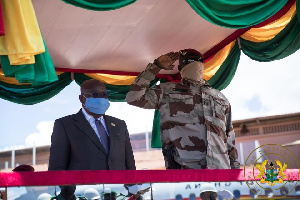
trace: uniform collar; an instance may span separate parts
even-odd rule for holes
[[[209,86],[208,82],[203,79],[199,80],[201,81],[197,81],[190,79],[186,78],[182,78],[181,83],[182,85],[197,86],[201,86],[205,85]]]

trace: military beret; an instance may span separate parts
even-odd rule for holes
[[[184,49],[179,51],[180,55],[181,58],[184,59],[191,59],[191,61],[198,61],[203,62],[203,58],[202,54],[198,51],[194,49]]]

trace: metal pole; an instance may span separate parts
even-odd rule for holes
[[[36,148],[35,143],[34,141],[33,148],[33,159],[32,157],[33,161],[32,159],[32,165],[35,166],[36,164]]]
[[[239,146],[240,146],[240,157],[242,165],[244,165],[245,167],[246,163],[244,163],[244,154],[242,141]]]
[[[150,147],[149,149],[149,134],[147,131],[145,134],[146,139],[145,137],[146,147],[146,151],[149,151]]]
[[[15,167],[15,151],[14,146],[12,150],[11,161],[11,168],[14,169]]]
[[[153,196],[152,183],[150,183],[150,195],[151,195],[150,199],[153,200]]]

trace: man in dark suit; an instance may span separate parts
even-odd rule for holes
[[[82,108],[78,113],[55,120],[51,141],[49,165],[48,170],[136,170],[135,163],[129,136],[126,125],[124,121],[104,114],[109,106],[108,95],[105,85],[100,81],[93,79],[84,82],[81,86],[81,95],[79,95],[79,99],[82,104]],[[75,199],[74,195],[75,187],[62,188],[61,194],[66,199]]]

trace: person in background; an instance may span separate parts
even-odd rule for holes
[[[205,183],[204,185],[200,187],[200,196],[201,200],[217,200],[218,194],[217,195],[218,190],[215,187],[215,186],[209,183]]]
[[[165,161],[165,168],[170,169],[220,169],[239,168],[238,155],[235,145],[235,135],[232,124],[231,117],[231,107],[229,102],[223,94],[210,86],[202,77],[204,68],[202,57],[201,53],[193,49],[185,49],[178,52],[171,52],[164,55],[160,56],[147,66],[145,70],[135,79],[126,97],[126,100],[128,104],[147,109],[156,109],[160,111],[160,127],[162,147],[162,151]],[[179,59],[178,71],[179,69],[182,78],[180,83],[169,82],[165,83],[161,83],[152,88],[148,88],[150,83],[161,70],[173,70],[174,66],[173,63]]]
[[[103,200],[116,200],[117,198],[117,194],[114,190],[113,192],[110,188],[105,188],[102,194]]]
[[[215,200],[219,199],[226,200],[236,200],[236,199],[232,193],[230,191],[222,189],[221,190],[217,190],[215,186],[213,184],[209,183],[203,183],[205,184],[200,187],[200,196],[201,200]]]
[[[50,194],[46,193],[43,193],[39,195],[37,199],[38,200],[50,200],[52,196]]]
[[[110,105],[108,98],[108,94],[105,86],[100,80],[91,79],[82,83],[81,88],[81,94],[78,96],[83,108],[78,111],[80,112],[55,120],[53,131],[51,138],[51,142],[49,164],[48,170],[136,170],[135,162],[131,145],[129,135],[125,121],[104,114]],[[68,200],[76,199],[74,194],[76,186],[61,186],[61,195]]]
[[[99,192],[95,189],[93,188],[88,188],[84,191],[84,195],[83,196],[88,200],[97,200],[101,199]]]
[[[126,195],[120,194],[117,199],[118,200],[142,200],[144,199],[143,195],[148,192],[149,192],[151,186],[148,187],[148,184],[124,184],[124,186],[128,192],[128,194]]]

